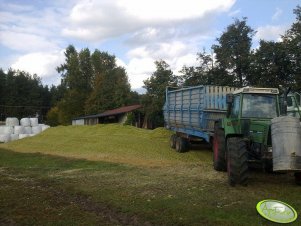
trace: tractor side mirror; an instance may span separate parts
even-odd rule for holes
[[[226,97],[226,102],[228,105],[233,103],[233,101],[234,95],[232,94],[227,94]]]

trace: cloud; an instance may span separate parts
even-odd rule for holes
[[[57,81],[57,74],[55,69],[63,60],[60,50],[68,45],[73,43],[78,50],[84,47],[108,48],[108,52],[113,42],[118,44],[114,54],[118,57],[125,55],[124,59],[117,59],[117,64],[126,68],[133,89],[143,86],[143,81],[155,71],[154,61],[164,59],[175,73],[185,64],[195,64],[196,54],[208,38],[214,39],[213,26],[216,21],[216,15],[229,11],[234,4],[236,0],[219,0],[211,1],[189,0],[184,1],[160,0],[146,0],[142,1],[128,0],[69,0],[63,1],[57,0],[42,2],[38,1],[33,4],[28,4],[19,2],[8,4],[0,2],[0,44],[13,51],[19,56],[12,64],[13,68],[24,70],[42,77],[43,81]],[[101,45],[104,43],[109,46]]]
[[[126,67],[133,90],[144,85],[143,81],[150,77],[150,76],[156,69],[154,62],[158,60],[163,60],[170,65],[171,70],[176,74],[182,69],[183,65],[192,66],[196,65],[196,55],[197,49],[193,46],[185,45],[183,42],[175,41],[176,42],[166,43],[150,44],[143,47],[139,47],[132,50],[128,52],[128,57],[130,60]]]
[[[239,9],[237,10],[231,11],[228,15],[228,16],[233,17],[235,17],[241,13],[241,10]]]
[[[24,33],[11,31],[0,32],[0,43],[5,46],[9,48],[14,50],[25,51],[39,51],[51,49],[56,49],[57,45],[52,41],[46,39],[45,37],[33,34]]]
[[[128,64],[127,63],[126,69],[129,77],[129,81],[131,85],[132,89],[134,89],[142,87],[144,85],[143,81],[147,79],[155,70],[156,69],[155,66],[153,58],[132,58]]]
[[[165,1],[153,0],[138,1],[130,0],[115,0],[117,1],[107,0],[100,1],[92,0],[85,0],[80,2],[73,7],[69,16],[69,25],[63,29],[62,34],[66,36],[73,37],[88,41],[102,41],[108,38],[124,35],[128,34],[132,32],[137,32],[144,29],[155,29],[165,27],[176,27],[184,21],[188,24],[192,20],[200,19],[211,13],[215,13],[227,11],[230,9],[235,2],[235,0],[221,0],[209,1],[189,0],[183,1],[163,0]]]
[[[57,72],[56,71],[56,67],[63,63],[64,61],[64,52],[62,51],[55,51],[53,52],[34,52],[21,56],[15,60],[15,62],[10,66],[14,69],[18,70],[22,70],[30,73],[31,74],[36,74],[44,80],[54,81],[59,80],[59,76]]]
[[[280,8],[276,8],[276,10],[272,17],[272,20],[275,21],[279,19],[283,12]]]
[[[225,11],[229,9],[235,1],[229,0],[220,0],[210,1],[188,0],[184,1],[164,0],[139,1],[127,0],[121,0],[116,3],[121,8],[123,8],[128,15],[131,15],[139,20],[152,23],[162,23],[171,21],[184,20],[194,18],[198,18],[204,16],[207,12],[214,11]]]
[[[236,0],[223,0],[209,1],[189,0],[183,1],[163,0],[146,0],[142,1],[126,0],[105,0],[101,1],[91,0],[85,0],[77,3],[72,9],[69,15],[69,23],[62,31],[62,35],[85,41],[100,42],[112,38],[119,37],[123,37],[125,44],[132,48],[126,53],[127,62],[118,62],[126,68],[132,88],[136,89],[143,86],[143,81],[146,79],[156,70],[154,62],[161,59],[165,60],[170,66],[174,73],[178,73],[184,64],[191,66],[196,63],[196,54],[204,41],[211,35],[212,29],[212,24],[214,24],[216,15],[222,12],[227,12],[234,4]]]
[[[274,26],[268,25],[266,26],[258,27],[257,30],[257,34],[256,32],[255,39],[258,40],[277,41],[281,41],[281,35],[283,35],[287,29],[287,27],[285,26]]]
[[[137,89],[143,86],[144,85],[143,81],[150,77],[155,70],[156,70],[155,63],[153,63],[157,60],[151,57],[147,57],[145,58],[132,58],[128,64],[125,67],[127,71],[129,78],[130,83],[133,90]],[[164,61],[170,65],[170,69],[172,70],[175,75],[177,75],[184,65],[189,66],[194,66],[197,64],[196,60],[197,56],[193,54],[188,53],[188,54],[178,57],[173,58],[175,59],[165,59]]]
[[[62,23],[64,19],[64,9],[44,6],[39,6],[38,3],[29,5],[18,3],[4,3],[0,1],[0,44],[10,49],[17,51],[28,52],[49,50],[58,49],[61,42],[61,39],[57,35],[61,29]]]

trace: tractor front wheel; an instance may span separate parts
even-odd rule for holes
[[[214,132],[213,143],[212,148],[213,146],[213,166],[216,171],[226,171],[227,167],[226,167],[225,148],[225,134],[223,129],[219,128],[217,122],[214,127]]]
[[[231,186],[235,186],[237,184],[243,185],[247,185],[248,175],[247,149],[245,141],[242,138],[238,137],[231,137],[227,139],[227,165],[228,181]]]

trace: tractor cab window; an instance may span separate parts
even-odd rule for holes
[[[276,95],[270,95],[254,93],[255,94],[243,94],[242,116],[242,117],[249,118],[272,118],[277,117],[277,112]]]
[[[237,118],[239,116],[240,108],[240,95],[236,95],[238,96],[234,96],[233,104],[232,106],[231,113],[231,117],[233,118]]]

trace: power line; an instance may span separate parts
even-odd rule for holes
[[[48,106],[33,106],[19,105],[0,105],[0,107],[9,108],[36,108],[43,109],[41,108],[48,109],[52,107]]]

